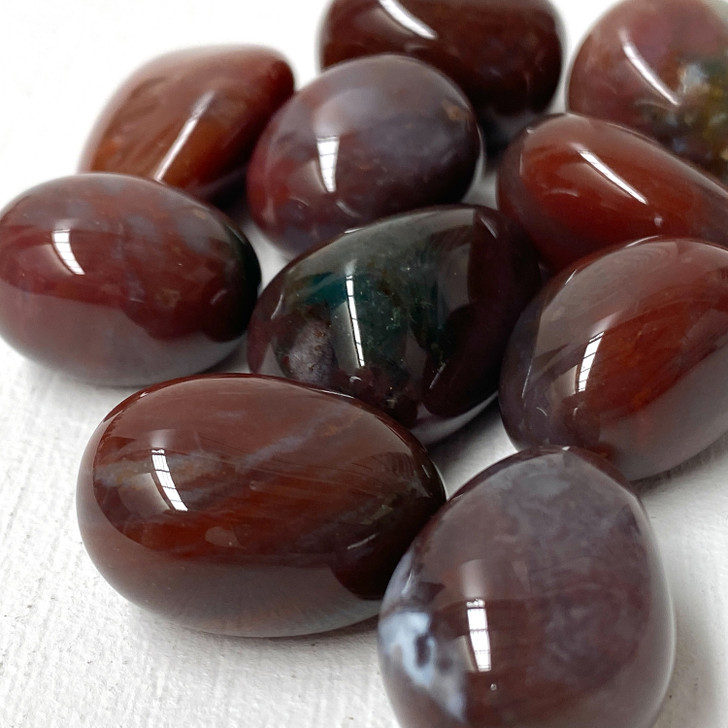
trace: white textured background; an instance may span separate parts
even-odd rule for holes
[[[108,587],[86,558],[76,524],[74,498],[76,469],[83,446],[97,423],[129,390],[100,389],[77,383],[27,362],[0,342],[0,728],[119,727],[383,728],[396,726],[378,677],[373,622],[337,634],[286,640],[248,640],[214,637],[176,628],[131,606]],[[279,48],[293,61],[299,84],[314,76],[314,38],[324,0],[197,0],[101,0],[64,3],[47,0],[5,1],[0,8],[0,206],[31,185],[73,171],[85,136],[107,97],[130,72],[154,54],[189,45],[229,42],[256,42]],[[679,470],[650,484],[643,498],[657,534],[674,593],[678,627],[678,655],[675,676],[658,728],[726,728],[728,724],[728,566],[728,437]],[[491,410],[434,453],[452,493],[472,475],[512,450]],[[603,0],[556,0],[567,21],[570,51],[588,26],[608,3]]]

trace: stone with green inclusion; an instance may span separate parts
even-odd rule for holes
[[[281,376],[351,395],[383,410],[409,428],[426,443],[447,436],[478,413],[495,395],[504,346],[521,310],[536,291],[540,281],[536,257],[520,230],[496,211],[484,207],[460,205],[432,208],[391,218],[351,232],[295,260],[279,273],[262,294],[249,327],[248,356],[252,372]]]
[[[626,125],[657,140],[673,152],[728,182],[728,54],[728,5],[721,0],[625,0],[614,7],[596,23],[575,57],[567,92],[569,110]]]

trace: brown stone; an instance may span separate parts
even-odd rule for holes
[[[674,659],[674,622],[669,593],[649,521],[636,497],[625,489],[625,480],[604,461],[588,453],[571,450],[535,450],[509,457],[475,477],[436,515],[412,545],[395,572],[385,595],[379,622],[379,652],[384,683],[402,728],[526,728],[646,728],[653,724],[666,693]]]
[[[682,239],[656,238],[587,258],[553,278],[523,313],[511,337],[501,373],[499,400],[506,430],[518,447],[538,444],[575,445],[609,458],[630,480],[653,475],[673,467],[704,449],[728,430],[728,388],[724,382],[728,361],[728,250],[704,242]]]
[[[233,182],[239,181],[257,140],[268,120],[293,91],[293,75],[287,63],[277,52],[258,46],[224,46],[177,51],[152,60],[136,71],[119,89],[106,106],[91,133],[80,162],[79,170],[123,173],[152,179],[181,188],[193,195],[208,199]]]
[[[438,473],[420,444],[405,430],[385,416],[352,399],[274,378],[230,374],[198,377],[157,386],[130,397],[105,418],[88,443],[78,480],[78,515],[83,540],[94,563],[111,585],[134,603],[188,626],[206,631],[245,636],[279,636],[312,633],[341,627],[374,616],[393,568],[419,530],[445,499]]]

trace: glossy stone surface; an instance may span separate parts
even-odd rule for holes
[[[397,216],[350,233],[290,264],[264,289],[251,319],[248,337],[248,359],[252,371],[290,378],[352,395],[388,413],[413,431],[422,442],[430,443],[447,435],[473,417],[496,392],[501,359],[509,335],[521,310],[535,293],[540,283],[536,257],[519,230],[498,212],[476,206],[447,206]]]
[[[499,398],[505,429],[519,448],[535,444],[578,445],[607,457],[631,480],[649,476],[673,467],[701,451],[728,430],[728,388],[724,382],[728,362],[728,250],[698,241],[657,238],[588,258],[553,278],[524,312],[512,335],[503,366]]]
[[[548,106],[555,92],[561,74],[564,33],[557,11],[548,0],[398,0],[394,2],[375,0],[333,0],[324,18],[318,43],[320,64],[322,68],[352,58],[379,53],[394,52],[413,56],[438,68],[458,83],[470,100],[486,133],[485,137],[490,147],[502,146],[524,125]]]
[[[90,382],[114,385],[138,385],[189,374],[208,368],[238,348],[256,298],[261,273],[253,249],[225,217],[184,194],[151,181],[122,175],[88,174],[57,179],[26,191],[0,211],[0,335],[21,353],[45,365]]]
[[[575,59],[568,87],[568,104],[573,111],[614,121],[629,126],[658,140],[672,151],[728,182],[728,117],[725,112],[728,101],[728,6],[721,0],[628,0],[617,5],[599,20],[583,43]]]
[[[498,188],[499,208],[524,227],[546,264],[556,271],[581,257],[599,249],[653,235],[692,237],[728,245],[728,188],[644,137],[618,125],[577,115],[562,115],[550,118],[526,130],[506,151],[499,169]]]
[[[209,198],[232,182],[240,180],[258,137],[271,116],[293,92],[293,75],[285,59],[272,50],[255,46],[223,46],[176,51],[154,59],[137,70],[115,93],[96,122],[83,153],[79,167],[80,171],[114,172],[146,177],[178,187],[198,197]]]
[[[625,481],[608,464],[587,453],[570,450],[524,452],[500,462],[472,479],[433,519],[414,542],[393,575],[382,606],[379,625],[379,654],[385,686],[402,728],[616,728],[651,728],[666,693],[674,658],[674,620],[667,586],[649,521],[636,497],[623,488]]]
[[[79,523],[84,543],[97,568],[116,590],[140,606],[196,629],[239,636],[280,636],[313,633],[344,626],[374,616],[393,568],[416,534],[444,500],[443,484],[423,448],[404,428],[354,400],[277,379],[247,375],[223,374],[178,380],[133,395],[104,418],[89,442],[80,468],[77,499]]]
[[[480,139],[474,112],[460,90],[438,71],[418,61],[399,56],[386,55],[347,62],[325,72],[287,102],[266,129],[256,147],[247,174],[248,201],[253,220],[273,243],[292,257],[351,228],[362,226],[385,216],[432,204],[458,202],[471,184],[480,152]]]

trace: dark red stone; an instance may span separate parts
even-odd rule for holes
[[[400,56],[387,55],[351,61],[326,71],[287,102],[270,123],[257,144],[247,175],[248,199],[252,218],[275,245],[292,257],[349,229],[361,226],[385,216],[432,204],[458,202],[470,186],[480,153],[480,139],[474,111],[460,90],[438,71],[418,61]]]
[[[377,0],[333,0],[324,18],[319,39],[319,57],[322,68],[359,56],[391,52],[404,53],[431,64],[455,80],[468,96],[485,131],[488,145],[497,147],[504,144],[524,125],[549,105],[558,84],[562,67],[563,27],[557,12],[549,0],[399,0],[392,2]]]
[[[171,188],[144,179],[112,174],[86,174],[50,181],[21,194],[0,213],[0,334],[21,353],[46,365],[90,382],[115,385],[138,385],[199,372],[219,362],[239,345],[256,299],[261,274],[253,248],[222,214]]]
[[[506,430],[519,448],[537,444],[576,445],[608,457],[630,480],[650,476],[673,467],[701,451],[728,430],[728,390],[725,373],[728,369],[728,250],[699,241],[657,238],[587,258],[553,279],[523,313],[511,337],[502,370],[499,400]]]
[[[675,153],[690,160],[721,178],[725,184],[728,180],[728,116],[725,112],[728,102],[728,6],[720,0],[628,0],[617,5],[601,18],[584,41],[575,59],[568,87],[568,104],[573,111],[606,119],[629,126],[658,140]]]
[[[436,208],[395,216],[347,234],[289,264],[263,291],[249,324],[248,359],[252,371],[286,377],[355,396],[384,411],[412,430],[421,441],[431,443],[443,438],[475,416],[496,393],[502,355],[517,317],[541,284],[536,257],[520,230],[501,214],[488,208],[462,205]]]
[[[119,89],[106,106],[90,135],[80,163],[80,171],[114,172],[146,177],[178,187],[199,197],[209,198],[233,181],[239,181],[257,139],[271,116],[293,92],[293,75],[286,61],[277,52],[258,46],[224,46],[177,51],[152,60],[136,71]]]
[[[666,693],[674,659],[674,622],[669,593],[649,521],[636,497],[625,489],[625,480],[605,462],[588,453],[571,450],[525,452],[507,459],[476,476],[436,515],[412,545],[394,573],[383,602],[379,623],[379,652],[384,683],[402,728],[645,728],[652,726]]]
[[[728,246],[728,189],[690,164],[676,157],[657,144],[621,126],[577,115],[562,115],[550,118],[525,131],[506,151],[499,169],[498,198],[500,209],[524,227],[546,264],[557,270],[598,249],[654,235],[698,238]]]
[[[78,516],[84,543],[94,563],[114,588],[135,603],[185,625],[206,631],[243,636],[278,636],[304,634],[337,628],[374,616],[393,568],[416,534],[445,499],[438,473],[420,444],[396,423],[353,399],[273,378],[231,374],[199,377],[162,384],[132,396],[110,413],[93,434],[82,461],[78,484]]]

